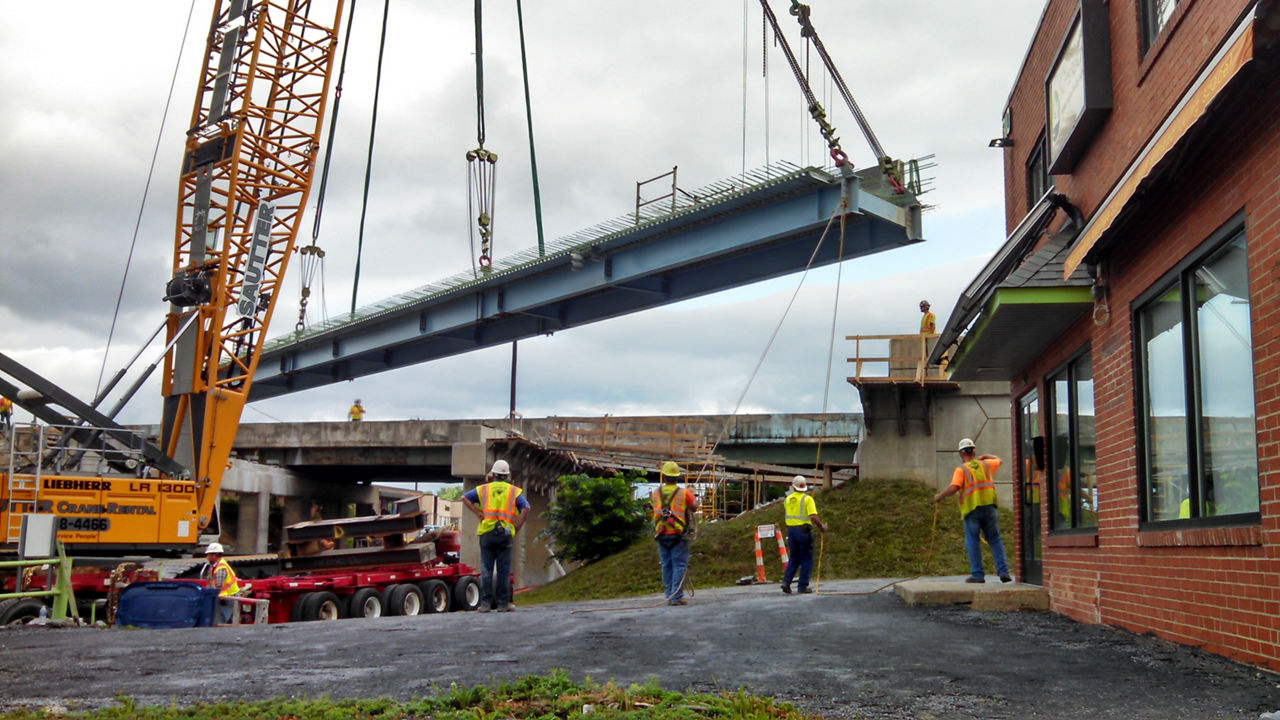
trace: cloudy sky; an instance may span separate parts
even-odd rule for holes
[[[886,151],[900,159],[936,154],[923,243],[808,274],[792,276],[520,343],[517,410],[527,416],[716,413],[741,412],[818,412],[857,412],[857,394],[847,383],[848,335],[911,332],[918,324],[917,301],[930,298],[942,324],[955,299],[1004,238],[1002,156],[986,144],[1000,133],[1000,114],[1044,4],[1033,0],[810,0],[814,24]],[[129,359],[163,319],[162,289],[169,273],[177,174],[213,0],[196,0],[185,48],[180,51],[191,5],[179,0],[136,0],[127,6],[86,0],[54,3],[0,2],[0,301],[0,349],[83,397],[92,397],[104,367],[108,377]],[[780,51],[770,43],[765,73],[759,0],[533,0],[523,3],[545,235],[556,238],[628,212],[637,182],[679,166],[679,186],[692,189],[777,160],[822,165],[823,149]],[[470,267],[465,153],[476,146],[473,4],[395,0],[390,8],[358,301],[364,305]],[[244,421],[342,419],[352,398],[362,397],[372,419],[497,417],[507,414],[511,349],[504,346],[251,405]],[[327,251],[323,301],[312,299],[311,321],[349,308],[383,4],[366,0],[357,5],[320,244]],[[515,2],[489,0],[484,15],[486,147],[498,154],[495,247],[497,257],[536,244]],[[828,89],[816,55],[811,56],[813,82],[855,165],[873,160],[854,121]],[[120,416],[127,422],[154,422],[159,416],[158,385],[153,382]],[[288,332],[297,318],[297,261],[271,333]],[[749,390],[747,383],[797,286],[800,294]],[[785,0],[772,0],[794,48],[800,41]],[[838,321],[830,384],[825,382],[833,314]]]

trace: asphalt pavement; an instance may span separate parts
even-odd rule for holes
[[[829,718],[1021,718],[1090,719],[1257,718],[1280,709],[1280,677],[1186,647],[1108,627],[1084,625],[1050,613],[976,611],[964,606],[909,608],[888,589],[866,595],[886,581],[825,581],[816,595],[783,595],[775,584],[698,590],[686,606],[668,607],[658,597],[522,606],[512,613],[463,613],[228,628],[164,630],[22,627],[0,629],[0,709],[56,707],[83,709],[111,706],[123,695],[140,704],[179,704],[278,697],[410,697],[430,695],[455,683],[466,686],[564,669],[574,678],[630,684],[654,680],[669,689],[711,692],[745,690],[786,701],[803,710]]]

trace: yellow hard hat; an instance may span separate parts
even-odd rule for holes
[[[679,477],[681,473],[679,466],[675,461],[667,461],[662,464],[660,471],[663,476],[670,477]]]

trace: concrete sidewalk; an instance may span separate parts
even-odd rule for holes
[[[910,607],[886,587],[891,580],[823,581],[814,595],[784,595],[775,584],[698,590],[684,607],[667,607],[659,596],[521,607],[515,613],[460,613],[319,623],[176,630],[0,628],[0,709],[31,708],[54,702],[81,709],[115,705],[121,695],[147,705],[264,699],[278,696],[407,698],[433,694],[453,683],[469,686],[565,669],[573,678],[629,684],[653,680],[666,688],[716,693],[742,689],[779,699],[826,718],[1043,718],[1093,720],[1252,718],[1280,709],[1276,677],[1192,649],[1105,627],[1084,625],[1044,612],[992,612],[961,605]]]

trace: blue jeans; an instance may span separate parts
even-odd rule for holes
[[[807,526],[791,526],[787,527],[788,561],[785,570],[782,585],[789,586],[798,569],[797,588],[801,590],[807,589],[813,562],[813,547],[811,529]]]
[[[665,597],[669,603],[683,598],[684,581],[689,557],[689,542],[682,536],[659,536],[657,540],[657,547],[661,565],[662,579]],[[671,537],[675,537],[675,540],[666,539]]]
[[[511,594],[510,579],[513,539],[504,527],[498,526],[494,530],[479,536],[479,542],[481,559],[480,606],[500,607],[511,603]]]
[[[971,576],[980,579],[985,577],[982,558],[980,534],[985,537],[991,549],[998,576],[1004,577],[1009,576],[1009,570],[998,524],[998,513],[995,505],[983,505],[975,508],[964,518],[965,544],[969,560]]]

